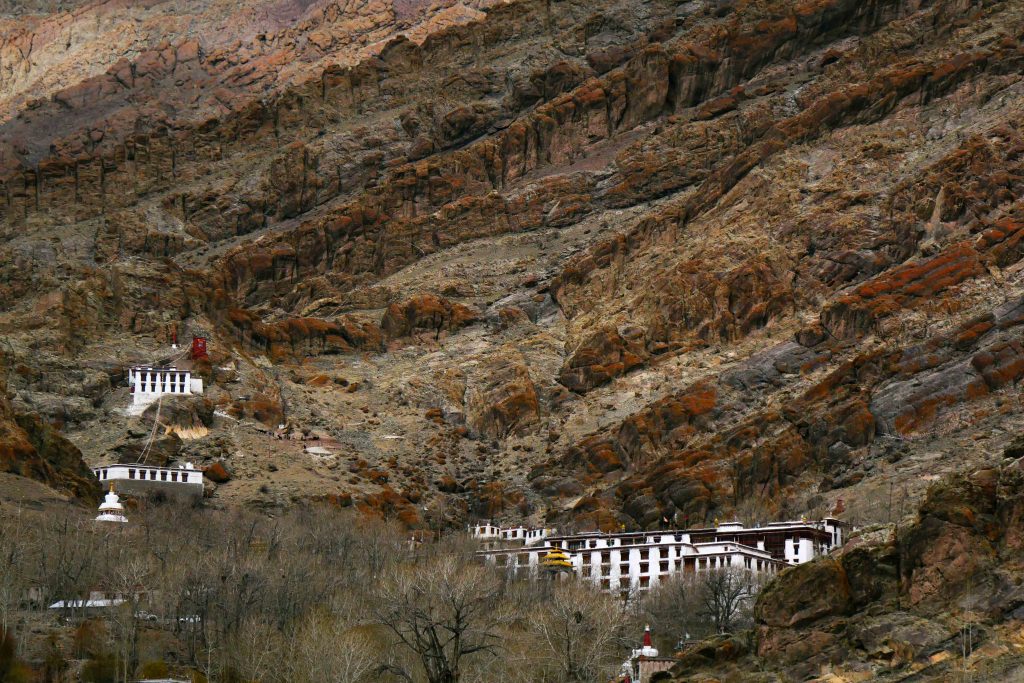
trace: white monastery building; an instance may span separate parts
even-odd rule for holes
[[[138,495],[160,490],[170,495],[201,498],[203,494],[203,474],[201,470],[196,469],[191,462],[175,467],[161,467],[138,464],[122,464],[99,466],[93,468],[94,475],[104,484],[116,482],[120,490]]]
[[[503,568],[511,575],[538,576],[544,556],[552,549],[562,549],[569,557],[573,573],[606,591],[615,592],[648,590],[671,575],[727,568],[743,569],[760,574],[773,574],[788,566],[804,563],[843,544],[843,524],[836,519],[828,518],[817,522],[781,522],[750,528],[736,521],[701,529],[611,533],[594,532],[560,536],[548,529],[500,528],[489,525],[470,527],[470,533],[485,542],[485,549],[477,552],[486,563]]]
[[[504,543],[518,543],[526,546],[533,545],[557,533],[555,529],[545,528],[533,529],[522,526],[507,528],[503,528],[488,524],[483,524],[470,527],[470,533],[476,538],[481,540],[485,547],[496,547]]]
[[[203,393],[203,382],[201,378],[192,378],[191,371],[170,367],[134,366],[128,370],[128,383],[133,398],[132,407],[128,410],[132,414],[140,414],[151,404],[163,395],[187,395]]]

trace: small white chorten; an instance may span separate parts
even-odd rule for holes
[[[101,522],[127,523],[127,519],[124,515],[124,507],[114,489],[114,484],[111,483],[110,488],[99,508],[100,513],[95,520]]]

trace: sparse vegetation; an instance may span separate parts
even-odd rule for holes
[[[1,526],[0,545],[24,560],[23,588],[8,608],[13,629],[6,646],[8,675],[47,681],[42,672],[30,672],[15,658],[14,634],[26,638],[28,655],[51,672],[77,670],[88,683],[118,683],[176,674],[214,682],[313,683],[326,680],[350,683],[395,680],[448,683],[497,680],[529,674],[530,681],[593,681],[612,676],[635,644],[641,627],[634,605],[596,591],[592,586],[570,580],[551,583],[512,582],[475,561],[475,544],[460,533],[413,546],[402,528],[327,505],[300,509],[276,519],[240,511],[224,512],[163,507],[135,511],[128,527],[95,525],[84,513],[74,510],[19,527]],[[33,638],[44,627],[53,633],[45,643]],[[85,602],[91,598],[115,600],[109,605]]]

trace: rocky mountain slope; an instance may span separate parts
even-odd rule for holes
[[[1024,473],[1019,459],[1006,465],[951,477],[930,489],[913,523],[899,527],[884,527],[864,534],[835,554],[783,572],[759,597],[756,609],[757,633],[719,637],[686,649],[673,673],[677,681],[733,680],[738,681],[811,680],[834,683],[861,681],[946,681],[963,680],[1018,681],[1024,674],[1024,573],[1022,546],[1024,527]]]
[[[758,0],[728,2],[607,0],[472,2],[272,0],[121,3],[110,0],[37,6],[0,23],[3,179],[0,191],[0,349],[15,409],[59,428],[91,464],[138,458],[157,418],[165,425],[146,457],[219,463],[210,503],[278,506],[309,498],[354,505],[418,526],[463,523],[468,516],[541,519],[588,528],[698,523],[728,514],[756,520],[827,511],[842,499],[851,522],[883,522],[906,513],[941,474],[997,461],[1021,425],[1024,217],[1021,206],[1024,6],[1020,1]],[[169,347],[174,334],[210,338],[205,397],[167,414],[127,417],[126,366],[182,358]]]
[[[16,413],[7,398],[5,384],[0,380],[0,473],[12,474],[42,482],[54,489],[61,490],[88,501],[98,500],[99,484],[82,459],[82,454],[75,446],[52,427],[40,419],[37,415]],[[4,484],[7,489],[18,488],[10,484]]]

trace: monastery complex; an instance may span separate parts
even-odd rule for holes
[[[805,563],[843,544],[843,524],[832,517],[817,521],[780,522],[749,528],[738,522],[730,522],[707,528],[637,532],[607,533],[596,532],[560,535],[553,529],[532,529],[524,527],[501,528],[493,525],[477,525],[469,528],[470,534],[482,541],[485,547],[477,553],[483,561],[493,566],[502,567],[511,575],[537,577],[545,566],[545,558],[553,551],[559,551],[559,559],[568,562],[567,569],[580,578],[592,582],[601,589],[609,592],[646,591],[674,574],[730,568],[742,569],[758,574],[773,575],[785,567]]]

